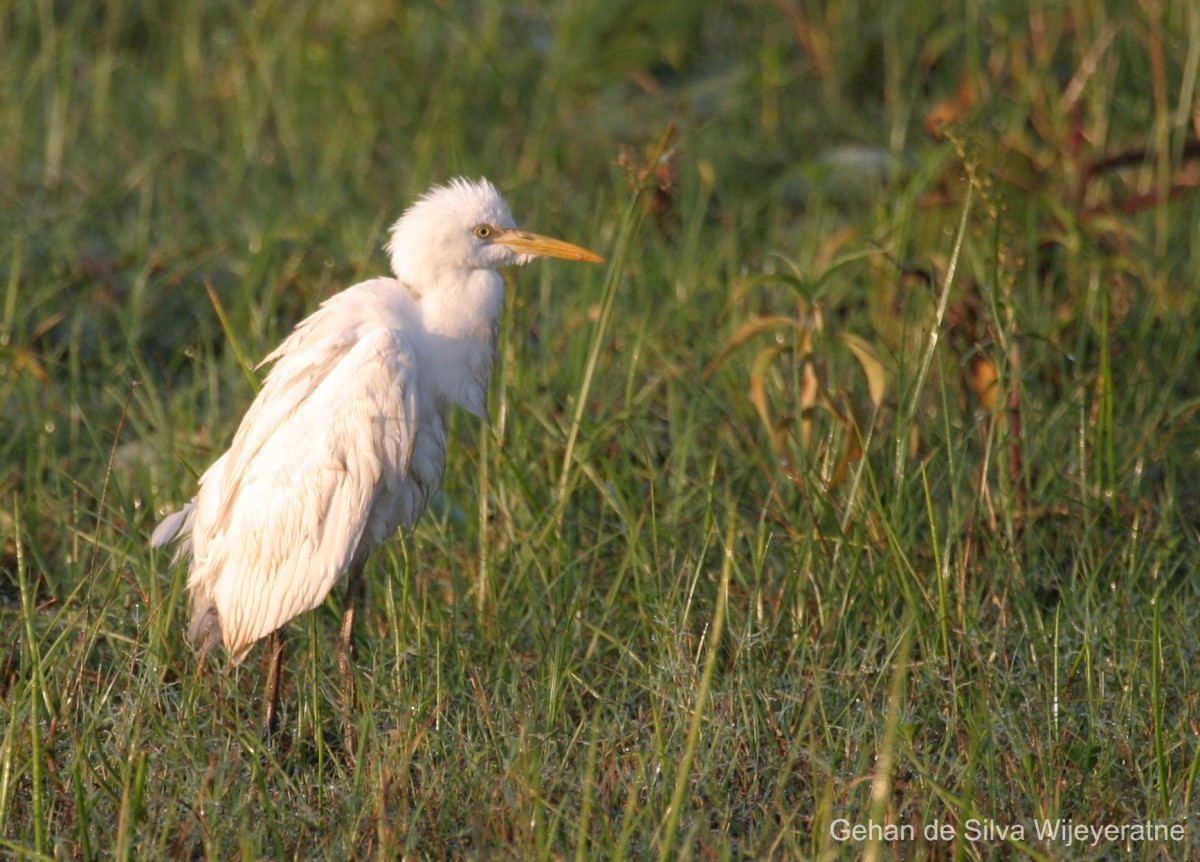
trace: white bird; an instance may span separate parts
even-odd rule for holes
[[[256,642],[323,602],[336,583],[347,576],[347,600],[342,632],[343,673],[352,642],[355,611],[363,592],[362,571],[369,554],[399,527],[413,526],[438,488],[445,463],[447,412],[453,403],[486,421],[488,379],[495,354],[497,325],[504,298],[504,282],[496,269],[545,256],[591,262],[603,259],[582,247],[517,229],[507,204],[489,181],[454,180],[425,194],[394,223],[387,246],[395,278],[373,278],[329,298],[261,363],[274,364],[224,455],[201,476],[196,497],[160,523],[150,539],[155,548],[178,539],[177,559],[190,557],[191,639],[203,652],[223,643],[237,665]],[[281,641],[273,658],[274,702],[277,698]],[[268,703],[268,727],[272,724],[276,704]]]

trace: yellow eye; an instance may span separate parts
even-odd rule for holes
[[[473,232],[476,237],[480,239],[486,239],[490,237],[494,230],[489,224],[481,224],[474,228]]]

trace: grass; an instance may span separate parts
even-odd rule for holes
[[[1186,858],[1198,855],[1200,483],[1196,146],[1200,14],[1188,3],[933,4],[807,3],[337,4],[61,3],[0,4],[0,845],[13,858],[989,859]],[[513,274],[493,383],[491,427],[456,414],[443,496],[411,536],[398,536],[373,559],[352,740],[348,746],[334,647],[340,596],[290,625],[282,734],[261,739],[262,649],[234,671],[220,658],[199,663],[184,642],[186,575],[146,543],[158,516],[192,494],[196,476],[224,449],[255,389],[245,371],[326,295],[384,269],[384,228],[427,185],[457,174],[489,176],[504,188],[521,223],[586,244],[609,257],[608,270],[549,262]],[[1081,841],[1039,836],[1037,824],[1056,821],[1126,831]],[[1146,824],[1183,831],[1147,838],[1129,830]]]

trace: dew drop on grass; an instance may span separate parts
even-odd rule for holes
[[[51,434],[55,432],[56,428],[55,422],[53,420],[49,420],[44,424],[43,429],[46,434]]]

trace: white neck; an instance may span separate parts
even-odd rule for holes
[[[487,420],[487,386],[495,351],[497,327],[504,301],[504,282],[494,270],[471,270],[448,274],[437,284],[429,287],[417,298],[427,345],[422,354],[422,373],[429,393],[439,400],[453,401],[480,418]]]

